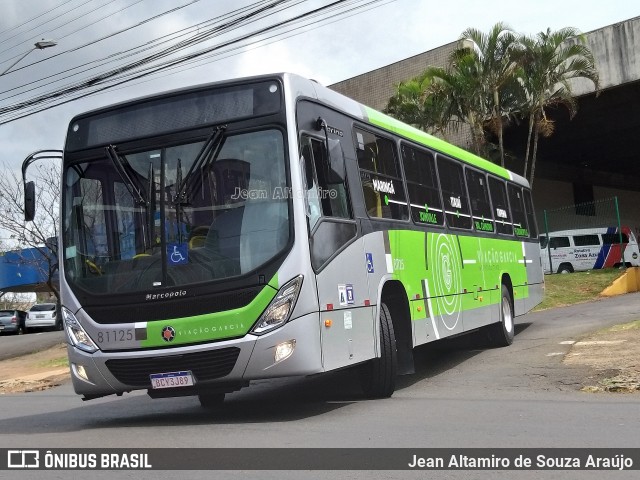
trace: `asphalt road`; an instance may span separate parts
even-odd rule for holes
[[[43,332],[36,332],[23,335],[10,335],[4,334],[0,335],[0,361],[5,359],[19,356],[47,349],[57,344],[65,343],[65,335],[63,331],[54,331],[50,332],[47,331]]]
[[[452,447],[640,447],[640,396],[636,394],[589,394],[578,391],[579,383],[589,371],[560,363],[570,346],[561,342],[576,340],[593,330],[640,318],[640,294],[632,294],[596,302],[531,314],[518,319],[516,340],[510,348],[482,349],[463,338],[435,347],[420,348],[417,353],[418,373],[402,378],[393,398],[373,401],[362,399],[354,372],[348,371],[317,377],[254,382],[249,388],[229,395],[222,410],[214,412],[203,411],[194,397],[154,400],[139,392],[118,398],[108,397],[83,403],[68,384],[45,392],[0,396],[0,447],[76,448],[159,447],[267,447],[396,447],[419,448]],[[325,479],[440,478],[465,479],[479,478],[566,479],[637,478],[637,472],[569,472],[565,471],[493,472],[462,471],[446,472],[356,471],[344,472],[184,472],[159,471],[135,473],[135,478],[321,478]],[[19,478],[78,478],[88,472],[62,477],[60,472],[24,472]],[[91,478],[129,478],[126,473],[92,472]]]

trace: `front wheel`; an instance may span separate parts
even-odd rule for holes
[[[504,347],[512,344],[514,339],[514,323],[513,304],[511,295],[509,290],[503,283],[501,290],[500,315],[500,322],[487,326],[487,335],[491,347]]]
[[[388,307],[382,302],[380,308],[380,357],[372,360],[362,367],[361,376],[361,381],[363,390],[366,396],[370,398],[387,398],[391,396],[395,390],[395,384],[397,373],[397,349],[392,320]]]

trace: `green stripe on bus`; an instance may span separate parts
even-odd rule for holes
[[[364,111],[367,118],[370,123],[405,137],[425,146],[429,147],[458,159],[472,165],[485,170],[505,179],[512,179],[509,171],[491,162],[438,138],[403,123],[387,115],[365,106]]]
[[[503,273],[508,273],[514,289],[514,300],[523,299],[529,296],[526,267],[523,260],[522,245],[520,241],[450,234],[444,232],[438,233],[403,230],[393,230],[388,232],[390,249],[394,267],[393,278],[400,281],[404,287],[410,302],[412,320],[426,319],[428,313],[432,316],[446,315],[479,308],[500,302],[500,285]],[[430,304],[434,311],[428,312],[424,300],[425,296],[431,298]]]
[[[141,342],[141,346],[146,348],[173,345],[187,344],[240,337],[246,335],[277,293],[278,278],[277,273],[271,280],[249,304],[243,307],[231,310],[188,317],[176,318],[162,321],[148,322],[147,327],[147,339]],[[175,330],[175,336],[170,342],[163,339],[163,329],[168,326]]]

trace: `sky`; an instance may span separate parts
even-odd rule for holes
[[[275,41],[268,41],[219,57],[196,68],[183,67],[141,83],[135,83],[82,99],[0,126],[0,168],[19,169],[22,160],[31,152],[40,149],[62,149],[69,120],[75,115],[91,109],[166,90],[237,77],[284,71],[296,73],[329,85],[454,41],[466,28],[473,27],[486,32],[498,21],[505,22],[518,32],[532,34],[545,30],[571,26],[587,32],[640,15],[637,0],[619,0],[608,2],[605,9],[601,0],[473,1],[380,0],[367,10],[337,21],[296,30],[297,35]],[[19,96],[21,86],[186,28],[258,0],[0,0],[0,72],[9,71],[0,76],[0,108],[61,85],[52,83],[66,74],[45,81],[40,89]],[[196,48],[214,45],[265,25],[332,2],[328,0],[291,1],[295,6],[263,21],[214,38]],[[75,51],[68,51],[165,11],[191,2],[188,6],[137,28]],[[55,40],[58,45],[44,50],[33,50],[34,43],[42,39]],[[11,67],[14,61],[30,50],[27,56]],[[72,79],[86,78],[88,72]]]

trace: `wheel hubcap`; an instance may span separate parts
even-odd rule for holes
[[[511,309],[509,303],[507,299],[503,297],[502,302],[502,306],[503,320],[506,331],[510,333],[513,329],[513,321]]]

